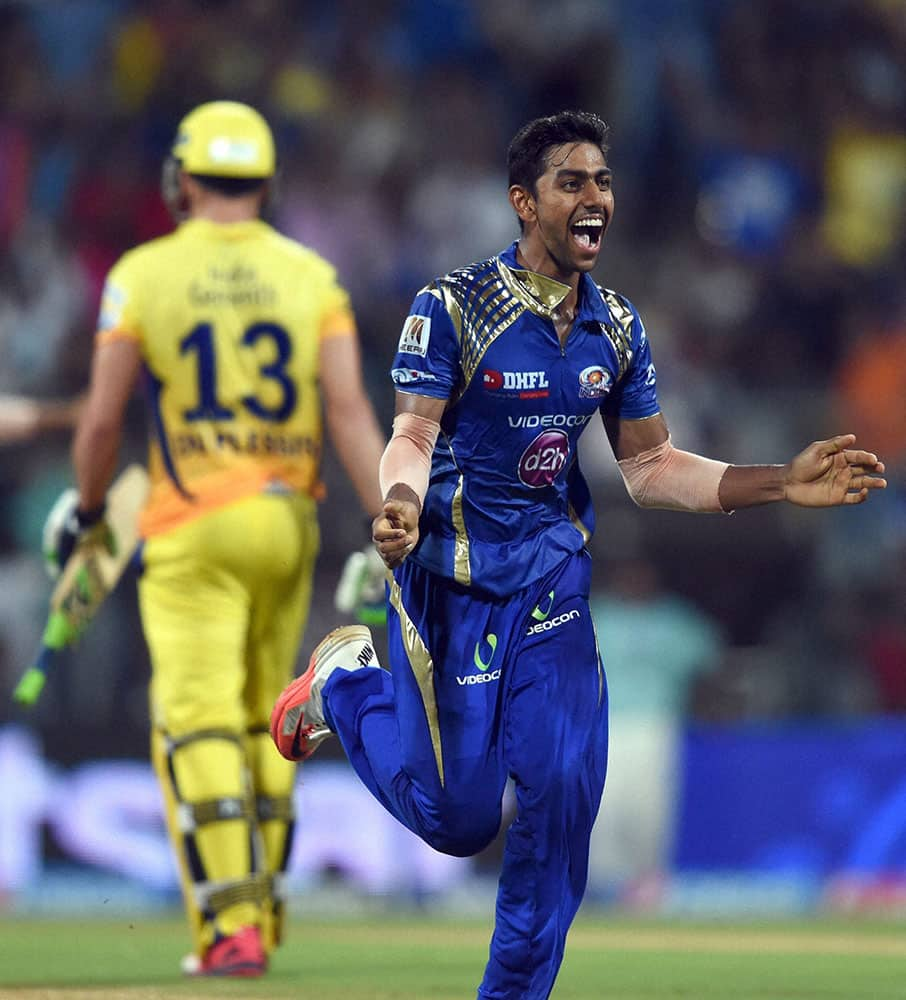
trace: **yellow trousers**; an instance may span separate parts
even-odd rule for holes
[[[164,792],[169,832],[179,862],[185,901],[197,953],[202,954],[218,934],[231,934],[246,924],[260,925],[270,946],[279,938],[281,918],[280,877],[287,859],[292,828],[294,766],[280,757],[267,735],[273,703],[292,676],[309,606],[319,535],[314,500],[298,495],[259,495],[222,507],[146,542],[139,594],[142,621],[151,659],[152,758]]]

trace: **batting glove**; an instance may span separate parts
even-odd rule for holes
[[[78,492],[73,488],[67,488],[58,498],[48,515],[43,528],[42,545],[45,567],[52,580],[58,578],[76,547],[90,537],[98,539],[112,553],[116,547],[112,533],[104,520],[105,505],[86,512],[78,508]]]
[[[347,559],[335,592],[334,603],[337,610],[345,614],[351,614],[362,624],[377,626],[386,624],[385,586],[386,568],[377,551],[370,545],[365,548],[351,553]]]

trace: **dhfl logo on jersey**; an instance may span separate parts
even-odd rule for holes
[[[519,394],[519,398],[537,398],[549,396],[549,382],[545,371],[518,372],[508,371],[499,371],[492,369],[484,369],[482,373],[482,385],[485,390],[494,391],[515,392]]]
[[[429,316],[415,315],[409,315],[403,326],[398,345],[398,352],[412,354],[425,357],[427,353],[430,336],[431,320]]]

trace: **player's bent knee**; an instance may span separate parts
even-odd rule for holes
[[[433,848],[441,853],[457,857],[470,857],[485,849],[496,837],[500,827],[501,815],[499,808],[490,813],[481,813],[473,807],[459,806],[437,812],[433,820],[422,833],[423,839]]]

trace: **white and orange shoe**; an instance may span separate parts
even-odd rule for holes
[[[331,733],[324,719],[321,692],[326,681],[335,669],[356,670],[363,668],[380,668],[370,630],[362,624],[341,627],[329,633],[313,651],[307,670],[287,686],[278,698],[271,713],[270,726],[271,738],[284,758],[295,761],[306,760]]]

